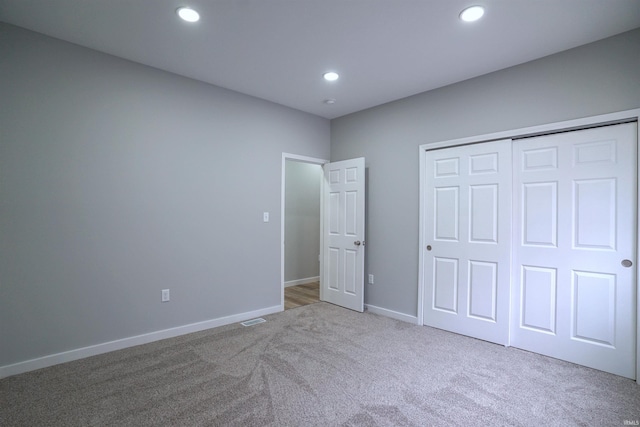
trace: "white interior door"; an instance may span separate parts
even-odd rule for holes
[[[635,266],[636,254],[636,145],[637,125],[633,123],[518,140],[514,144],[514,261],[513,312],[510,345],[635,379],[636,319],[636,270]]]
[[[361,312],[364,310],[364,282],[365,196],[365,158],[359,158],[324,164],[323,201],[323,240],[321,274],[320,299],[347,308]]]
[[[510,268],[512,175],[511,170],[511,139],[495,142],[426,151],[425,213],[424,284],[424,324],[505,345],[508,341]]]

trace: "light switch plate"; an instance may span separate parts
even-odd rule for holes
[[[263,222],[269,222],[269,212],[263,212]]]

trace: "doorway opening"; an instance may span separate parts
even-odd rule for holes
[[[322,166],[327,160],[313,158],[283,153],[282,160],[281,228],[281,305],[283,310],[319,302],[321,237],[321,195],[323,172]]]

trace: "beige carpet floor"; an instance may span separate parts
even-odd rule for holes
[[[378,426],[620,426],[640,420],[640,388],[634,381],[550,358],[422,326],[418,326],[367,313],[359,314],[323,302],[267,316],[267,322],[249,327],[235,324],[72,362],[0,380],[0,426]]]

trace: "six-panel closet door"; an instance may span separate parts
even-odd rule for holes
[[[562,133],[514,141],[513,159],[514,185],[514,228],[511,345],[528,350],[635,379],[636,335],[636,193],[636,146],[637,124],[630,123],[585,130]]]
[[[431,151],[426,152],[427,175],[424,200],[426,217],[425,237],[426,247],[424,252],[425,282],[424,324],[504,345],[508,343],[511,224],[511,139],[493,142]]]

